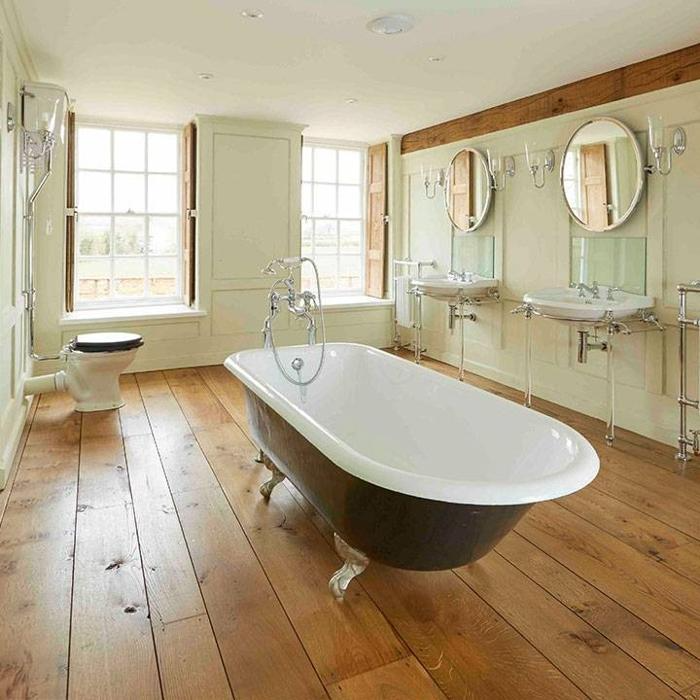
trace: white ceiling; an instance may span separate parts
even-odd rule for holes
[[[160,123],[185,123],[195,112],[290,121],[309,124],[309,135],[368,141],[417,129],[692,44],[700,37],[699,0],[420,0],[50,0],[13,0],[40,79],[62,84],[76,101],[79,114]],[[367,21],[389,12],[409,13],[415,20],[415,28],[404,36],[380,37],[365,30]],[[264,20],[248,20],[239,13],[250,7],[264,10]],[[197,79],[198,72],[213,72],[216,79],[207,82]],[[445,61],[431,64],[427,58],[444,55]],[[354,105],[344,103],[350,96],[359,100]]]

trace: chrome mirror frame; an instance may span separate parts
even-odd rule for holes
[[[477,149],[470,147],[466,147],[459,150],[452,158],[445,174],[444,199],[445,211],[454,229],[467,233],[475,231],[484,223],[490,211],[493,195],[493,183],[486,157]],[[483,210],[480,217],[473,222],[468,228],[464,228],[453,220],[451,213],[449,200],[450,190],[451,174],[455,160],[459,155],[465,151],[475,154],[480,165],[483,169],[485,180],[486,196]]]
[[[643,194],[645,181],[645,159],[639,142],[634,133],[627,125],[615,118],[602,116],[604,117],[594,117],[584,122],[576,128],[567,142],[563,152],[560,164],[560,187],[565,204],[569,214],[575,223],[585,230],[596,233],[608,232],[622,226],[632,215],[640,201]],[[625,213],[616,221],[603,228],[595,228],[583,222],[572,209],[567,198],[564,186],[564,171],[567,153],[577,135],[585,128],[590,125],[602,121],[609,122],[621,128],[630,139],[634,149],[637,165],[636,169],[637,173],[635,195]]]

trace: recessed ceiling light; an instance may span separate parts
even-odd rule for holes
[[[211,80],[214,78],[214,74],[209,72],[202,72],[198,73],[198,78],[205,81]]]
[[[395,14],[380,17],[370,21],[367,25],[368,30],[380,35],[389,36],[405,33],[411,30],[414,25],[412,18],[406,15]]]
[[[354,104],[358,102],[358,99],[353,97],[349,97],[351,98],[346,98],[345,103],[351,105],[349,104]]]
[[[436,63],[444,61],[445,57],[443,56],[429,56],[427,61],[431,62]]]
[[[264,18],[264,14],[262,10],[256,9],[246,9],[241,11],[241,15],[246,18],[251,19],[260,19]]]

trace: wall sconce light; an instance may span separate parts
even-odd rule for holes
[[[496,191],[501,191],[505,189],[506,177],[513,177],[515,174],[515,162],[513,156],[503,156],[492,154],[491,149],[487,149],[487,158],[488,168],[492,181],[492,189]]]
[[[673,133],[673,141],[670,148],[666,145],[664,124],[662,116],[648,116],[648,128],[649,146],[654,158],[654,164],[645,166],[645,171],[650,174],[657,173],[664,176],[668,175],[672,169],[672,161],[673,155],[680,156],[686,151],[687,139],[685,130],[680,127],[676,128]]]
[[[433,170],[431,166],[426,176],[426,174],[423,166],[421,166],[421,178],[422,178],[425,190],[425,194],[428,199],[433,199],[435,198],[438,186],[439,187],[444,189],[446,180],[445,169],[441,168],[437,170],[435,179],[433,179]]]
[[[550,148],[543,153],[536,152],[536,144],[533,142],[529,144],[525,142],[525,150],[527,165],[533,180],[534,185],[538,189],[542,189],[545,184],[546,173],[553,171],[555,163],[555,154]],[[541,177],[538,177],[538,173],[541,173]]]

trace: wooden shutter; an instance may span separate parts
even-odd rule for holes
[[[72,312],[74,308],[75,296],[74,286],[75,270],[75,235],[76,231],[75,192],[75,117],[74,111],[68,111],[66,121],[66,193],[65,242],[65,307],[67,312]]]
[[[385,289],[385,268],[387,215],[387,144],[383,143],[368,148],[367,182],[367,213],[365,259],[365,293],[370,296],[383,298]]]
[[[189,305],[193,305],[195,300],[196,287],[195,283],[196,279],[195,255],[196,247],[196,163],[196,127],[194,123],[190,123],[185,127],[183,135],[183,185],[182,189],[183,207],[183,286],[185,294],[185,302]]]
[[[604,143],[582,145],[580,153],[584,222],[589,226],[599,231],[608,227],[609,219],[607,187],[606,148]]]

